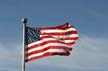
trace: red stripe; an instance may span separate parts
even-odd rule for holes
[[[34,44],[34,45],[27,48],[28,50],[39,47],[40,46],[42,46],[49,43],[60,43],[68,45],[68,43],[61,42],[57,40],[49,40],[38,44]]]
[[[70,26],[69,27],[61,28],[40,28],[41,31],[48,30],[65,30],[72,29],[76,29],[74,27]]]
[[[58,36],[58,40],[77,40],[79,38],[77,37],[70,37],[64,38],[63,36],[63,38]],[[53,36],[48,35],[46,36],[42,36],[40,37],[41,41],[43,39],[49,38],[53,38],[57,39],[57,37],[53,37]]]
[[[67,56],[71,54],[69,52],[65,53],[57,52],[46,52],[48,53],[44,53],[43,55],[33,57],[29,59],[25,60],[25,62],[27,62],[37,59],[48,56],[59,55],[63,55]]]
[[[69,26],[68,22],[67,24],[66,22],[65,24],[53,27],[48,27],[46,28],[42,27],[44,28],[40,28],[40,30],[45,30],[58,29],[62,29],[70,27],[74,27],[73,26]]]
[[[62,55],[60,56],[64,55],[69,56],[70,54],[70,52],[62,53],[55,52],[51,54],[54,55]]]
[[[77,37],[71,37],[67,38],[60,38],[60,40],[77,40],[79,38]]]
[[[29,55],[40,53],[46,51],[50,49],[62,49],[66,51],[71,51],[73,49],[71,48],[59,46],[49,46],[45,48],[40,50],[33,51],[27,54],[26,56],[31,56]]]
[[[50,35],[54,35],[52,36],[57,35],[66,35],[73,34],[77,34],[77,31],[69,31],[67,32],[42,32],[41,35],[47,35],[45,34]]]

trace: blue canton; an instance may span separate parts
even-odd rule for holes
[[[40,40],[40,32],[39,28],[36,28],[26,27],[26,31],[25,35],[26,33],[25,39],[26,37],[25,42],[26,42],[25,45],[28,45],[29,44]]]

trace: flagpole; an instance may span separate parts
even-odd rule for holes
[[[22,56],[22,71],[25,71],[25,48],[26,48],[25,44],[26,32],[26,28],[27,18],[23,18],[22,20],[23,26],[23,43]]]

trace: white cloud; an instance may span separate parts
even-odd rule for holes
[[[108,64],[108,54],[107,49],[108,51],[107,45],[108,39],[103,37],[104,38],[100,37],[96,37],[84,36],[80,36],[79,41],[75,44],[71,55],[66,57],[67,56],[57,56],[47,57],[40,59],[36,60],[26,63],[26,66],[31,69],[32,68],[36,66],[42,66],[43,68],[43,66],[47,67],[45,66],[52,67],[60,67],[68,69],[74,69],[85,68],[83,69],[90,68],[96,68],[100,69],[103,68],[107,68]],[[2,70],[4,69],[2,68],[7,68],[5,69],[4,70],[8,69],[9,68],[10,70],[14,70],[15,67],[17,67],[21,68],[21,56],[22,50],[21,48],[22,46],[18,44],[12,45],[14,44],[6,45],[5,45],[1,43],[0,46],[0,70]]]
[[[82,37],[81,38],[77,44],[74,52],[72,53],[74,54],[76,59],[78,60],[77,65],[80,65],[80,67],[85,68],[103,68],[108,66],[108,60],[107,62],[108,58],[107,53],[108,55],[107,49],[108,51],[107,45],[108,39],[106,38],[92,37],[84,36]]]
[[[14,68],[20,67],[21,63],[20,65],[21,59],[21,51],[20,53],[21,49],[20,51],[21,47],[19,45],[15,44],[8,44],[10,45],[6,44],[0,43],[0,71],[11,71],[14,70],[12,71],[16,70],[15,71],[19,70]]]

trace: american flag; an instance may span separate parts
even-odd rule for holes
[[[78,39],[77,29],[76,31],[75,27],[72,26],[68,23],[67,23],[54,27],[40,28],[26,27],[26,40],[25,38],[26,42],[25,45],[28,47],[26,47],[25,62],[26,62],[30,61],[44,57],[48,56],[59,55],[67,56],[70,55],[70,51],[72,50],[73,44],[77,41],[75,40],[79,40]]]

